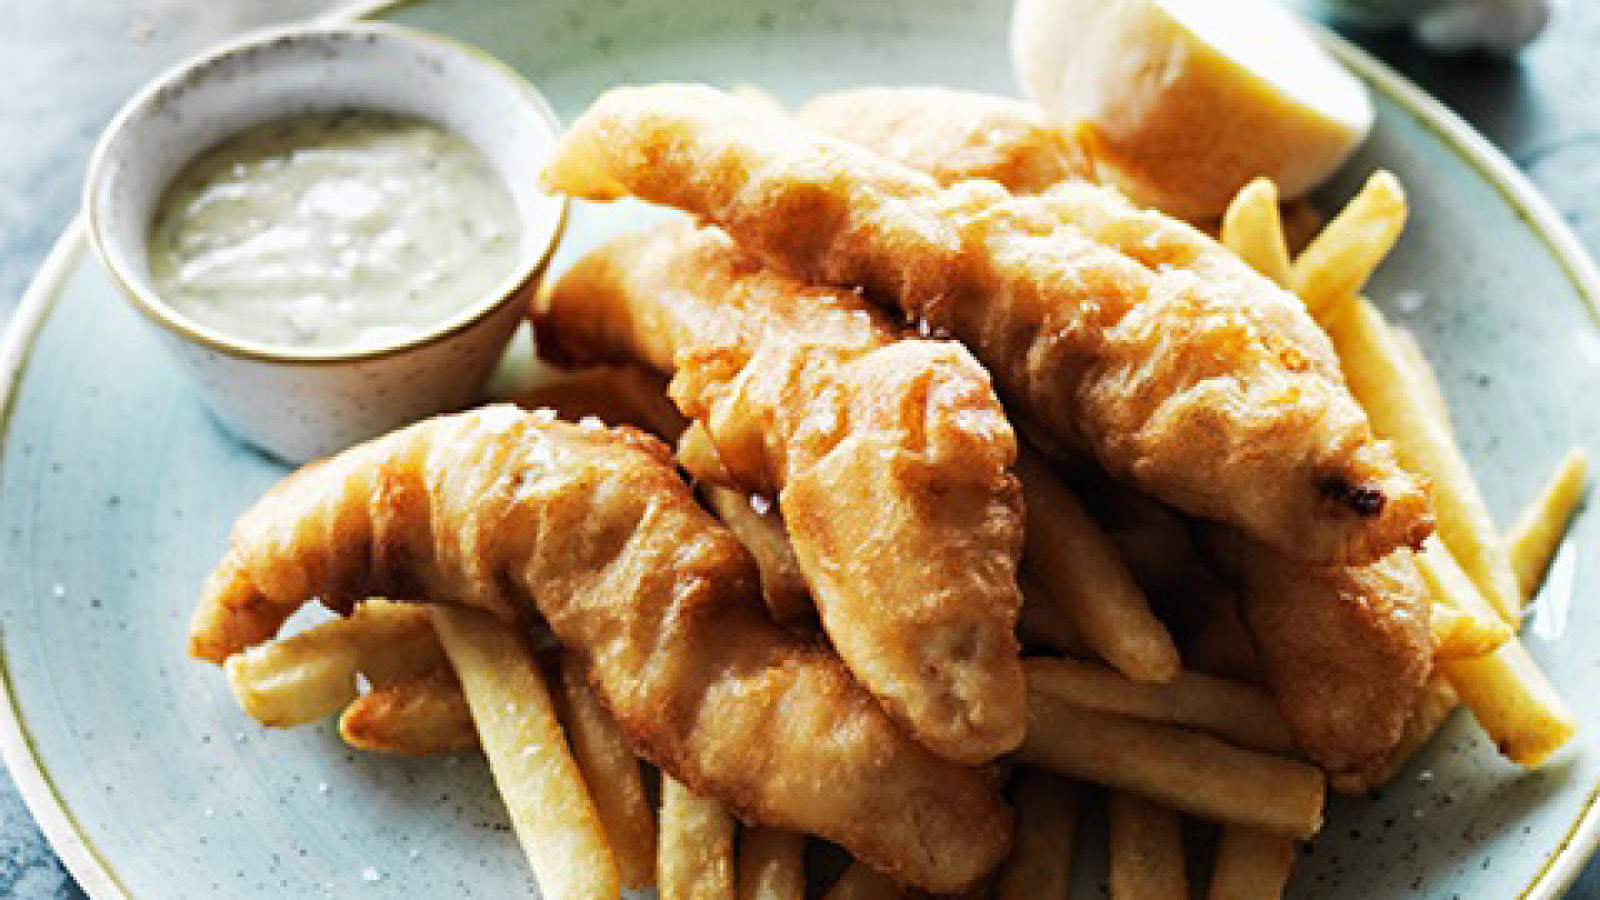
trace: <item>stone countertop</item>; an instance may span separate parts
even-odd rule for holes
[[[301,18],[338,4],[335,0],[5,0],[0,6],[0,59],[5,60],[7,89],[0,103],[0,321],[12,313],[33,273],[76,211],[84,168],[93,142],[120,103],[143,82],[176,60],[225,36],[258,25]],[[1360,38],[1361,42],[1462,114],[1530,174],[1591,250],[1600,255],[1600,52],[1600,3],[1576,0],[1563,6],[1549,31],[1515,62],[1440,59],[1397,37]],[[58,863],[9,781],[0,775],[0,896],[26,900],[63,900],[84,896]],[[1568,899],[1600,897],[1600,864],[1591,864]]]

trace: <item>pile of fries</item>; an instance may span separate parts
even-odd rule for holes
[[[1029,734],[1014,760],[1004,763],[1018,820],[1012,856],[981,890],[1001,899],[1067,897],[1078,808],[1096,785],[1108,796],[1112,898],[1177,898],[1191,895],[1180,816],[1221,825],[1208,896],[1216,900],[1281,897],[1297,847],[1321,828],[1327,777],[1300,756],[1270,694],[1259,684],[1252,648],[1226,597],[1191,599],[1206,612],[1188,628],[1172,630],[1132,584],[1182,584],[1188,555],[1159,515],[1141,515],[1141,498],[1115,495],[1109,514],[1059,488],[1043,460],[1025,453],[1017,468],[1028,500],[1022,636],[1038,652],[1027,660]],[[738,824],[727,808],[642,765],[572,662],[547,636],[517,634],[483,612],[372,599],[348,615],[229,658],[228,679],[244,710],[268,727],[290,727],[339,713],[340,734],[351,745],[380,753],[420,756],[481,747],[545,897],[554,899],[616,897],[623,888],[657,887],[664,898],[795,900],[817,893],[820,855],[801,834]],[[1498,534],[1457,445],[1442,394],[1412,335],[1391,325],[1359,291],[1400,235],[1407,213],[1401,187],[1381,172],[1296,255],[1292,256],[1275,187],[1261,180],[1241,191],[1220,226],[1221,242],[1256,269],[1299,294],[1338,349],[1351,389],[1407,467],[1431,480],[1439,529],[1418,558],[1432,596],[1435,675],[1378,778],[1335,777],[1335,790],[1367,791],[1406,765],[1457,707],[1464,706],[1509,760],[1530,768],[1546,761],[1575,735],[1575,721],[1517,639],[1518,625],[1582,497],[1587,458],[1575,449],[1506,535]],[[655,378],[630,371],[603,371],[575,377],[525,399],[573,418],[592,416],[676,439],[685,426]],[[757,557],[767,602],[780,622],[805,629],[814,615],[780,521],[761,498],[707,487],[705,501]],[[858,862],[833,879],[826,898],[892,898],[906,893]]]

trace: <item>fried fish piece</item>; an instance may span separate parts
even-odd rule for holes
[[[854,288],[895,306],[923,332],[959,337],[987,366],[1014,409],[1059,444],[1089,449],[1111,473],[1192,514],[1232,524],[1291,556],[1323,563],[1366,563],[1426,538],[1432,523],[1424,486],[1399,468],[1343,382],[1333,349],[1297,298],[1258,275],[1191,227],[1130,205],[1112,190],[1069,182],[1039,197],[1014,197],[994,182],[974,180],[941,189],[932,178],[705,87],[667,84],[610,90],[565,133],[544,178],[553,190],[600,201],[629,195],[683,209],[723,227],[749,253],[801,279]]]
[[[1375,563],[1358,567],[1309,567],[1247,541],[1234,542],[1242,618],[1256,648],[1266,682],[1302,752],[1333,775],[1356,776],[1382,765],[1398,741],[1432,671],[1431,602],[1410,550],[1401,549]]]
[[[842,90],[815,96],[795,114],[808,127],[855,142],[881,155],[929,175],[943,185],[975,178],[994,180],[1016,193],[1040,193],[1067,179],[1080,177],[1090,169],[1077,144],[1065,131],[1049,122],[1039,107],[1023,101],[983,93],[936,87],[878,87]]]
[[[1249,633],[1269,664],[1265,678],[1296,727],[1297,738],[1307,754],[1331,770],[1359,777],[1390,756],[1407,713],[1425,689],[1420,679],[1431,667],[1432,643],[1420,640],[1432,612],[1405,550],[1373,566],[1331,570],[1287,558],[1271,548],[1255,544],[1232,560],[1243,585]],[[966,157],[961,138],[943,141],[936,135],[916,135],[923,149],[914,155],[901,150],[896,138],[912,136],[910,122],[936,114],[920,108],[935,101],[914,91],[865,91],[856,102],[839,104],[850,112],[811,122],[834,135],[859,142],[928,173],[943,183]],[[1208,277],[1227,277],[1233,265],[1219,246],[1174,252],[1149,238],[1167,231],[1159,222],[1129,224],[1115,205],[1102,203],[1094,190],[1059,188],[1054,199],[1074,206],[1066,216],[1102,239],[1155,266],[1186,266]],[[1122,513],[1162,518],[1149,501],[1123,489],[1111,505]],[[1172,529],[1183,544],[1182,525],[1169,520],[1155,560],[1169,568],[1183,556],[1172,544]],[[1034,186],[1012,180],[1017,174],[996,168],[993,178],[1009,190],[1024,192]],[[914,115],[896,110],[899,104],[918,110]]]
[[[852,672],[914,736],[941,756],[963,763],[982,763],[1017,747],[1025,727],[1024,682],[1014,630],[1022,599],[1015,580],[1023,527],[1020,487],[1011,472],[1017,451],[1015,437],[984,370],[960,344],[946,341],[902,341],[877,311],[850,292],[801,284],[748,258],[720,232],[678,221],[613,240],[580,259],[553,289],[534,320],[541,353],[561,364],[641,362],[674,375],[670,391],[680,410],[703,425],[720,463],[738,487],[776,497],[795,553],[831,642]]]
[[[423,422],[302,469],[271,490],[236,523],[228,553],[211,577],[191,628],[190,652],[215,662],[273,635],[293,611],[314,595],[339,608],[371,594],[444,598],[491,612],[512,624],[540,614],[564,646],[581,660],[602,702],[613,712],[638,753],[701,793],[719,797],[751,821],[820,834],[901,879],[939,892],[960,890],[994,867],[1008,849],[1010,815],[984,773],[941,760],[901,732],[828,650],[791,637],[764,616],[750,556],[697,503],[675,471],[666,446],[635,432],[567,424],[501,405]]]

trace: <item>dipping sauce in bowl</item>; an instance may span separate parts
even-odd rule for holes
[[[230,432],[288,463],[304,463],[436,413],[462,409],[483,400],[486,380],[500,362],[565,228],[567,201],[540,188],[540,172],[552,153],[560,123],[535,87],[481,51],[437,34],[385,23],[316,23],[249,34],[179,65],[137,93],[114,119],[92,157],[84,198],[91,243],[113,281],[174,357],[216,420]]]
[[[156,288],[170,305],[200,323],[244,339],[302,348],[355,348],[380,346],[433,326],[480,300],[511,272],[517,261],[519,222],[512,196],[481,155],[463,139],[415,116],[354,109],[292,116],[255,125],[204,152],[178,175],[159,202],[149,245],[149,266]]]

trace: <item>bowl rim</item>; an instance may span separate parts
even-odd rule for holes
[[[512,67],[482,49],[448,35],[396,23],[321,19],[254,30],[210,47],[176,63],[145,84],[124,102],[96,142],[87,166],[82,199],[88,242],[112,283],[147,321],[181,338],[227,357],[287,366],[321,367],[387,359],[435,344],[474,328],[508,304],[519,302],[530,285],[536,283],[547,270],[568,228],[571,198],[554,193],[555,216],[540,247],[470,305],[428,327],[380,344],[340,348],[299,348],[241,337],[202,324],[176,310],[153,290],[144,289],[118,265],[103,227],[101,188],[120,135],[163,94],[216,62],[250,49],[268,46],[288,38],[349,35],[378,35],[386,39],[432,44],[474,61],[496,75],[524,99],[533,114],[558,138],[563,124],[541,91]]]

